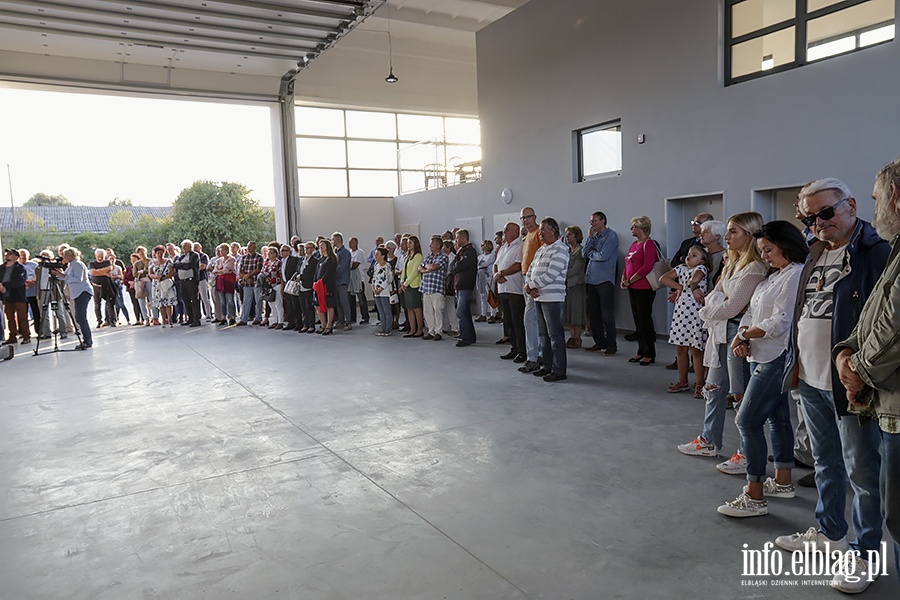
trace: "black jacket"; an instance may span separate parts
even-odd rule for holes
[[[314,254],[306,264],[300,263],[297,267],[305,267],[298,272],[300,275],[300,280],[303,287],[308,290],[311,290],[316,277],[319,261]]]
[[[11,267],[7,267],[5,262],[0,264],[0,284],[6,277],[6,273],[8,269],[12,271],[9,280],[4,284],[7,290],[3,295],[3,301],[13,303],[22,303],[26,302],[26,281],[27,273],[25,267],[16,261]]]
[[[456,290],[474,290],[476,284],[477,270],[477,252],[472,244],[469,243],[458,251],[456,256],[456,260],[452,270],[455,274],[455,286]]]
[[[315,280],[323,280],[325,284],[328,296],[333,295],[336,289],[336,281],[337,257],[324,257],[318,264],[316,268]]]
[[[672,258],[671,263],[672,269],[679,265],[684,264],[685,259],[690,249],[694,246],[701,246],[700,242],[696,238],[693,237],[683,240],[678,250]]]

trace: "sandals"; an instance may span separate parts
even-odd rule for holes
[[[703,389],[705,384],[701,383],[697,383],[694,387],[693,397],[699,399],[704,399],[703,393]]]
[[[321,333],[323,336],[332,334],[332,328],[325,328]]]
[[[628,359],[628,362],[633,363],[637,363],[643,360],[644,357],[640,355],[636,355]]]
[[[692,386],[686,381],[679,381],[669,385],[667,389],[667,393],[677,393],[691,389]]]

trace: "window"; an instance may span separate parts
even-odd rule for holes
[[[577,181],[581,182],[598,177],[621,174],[622,164],[622,137],[621,124],[618,120],[579,130],[574,132],[577,161]]]
[[[480,176],[480,131],[478,119],[469,118],[400,114],[396,113],[295,106],[296,140],[300,196],[317,197],[391,197],[404,193],[470,181]]]
[[[816,61],[894,40],[894,0],[726,0],[725,20],[726,42],[725,72],[726,84],[731,84],[804,65]]]

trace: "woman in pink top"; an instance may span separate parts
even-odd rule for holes
[[[636,362],[643,366],[647,366],[655,362],[655,340],[656,336],[652,316],[652,309],[656,291],[651,287],[647,278],[658,258],[658,248],[656,242],[650,238],[651,222],[647,216],[640,216],[631,219],[631,233],[636,239],[630,247],[625,260],[625,267],[621,281],[621,287],[628,290],[633,317],[635,325],[638,345],[637,354],[628,361]]]

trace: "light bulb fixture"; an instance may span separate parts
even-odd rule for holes
[[[396,83],[400,80],[396,77],[393,72],[392,61],[392,43],[391,28],[391,24],[389,15],[387,19],[388,23],[388,27],[389,49],[389,75],[385,79],[386,83],[392,84]]]

